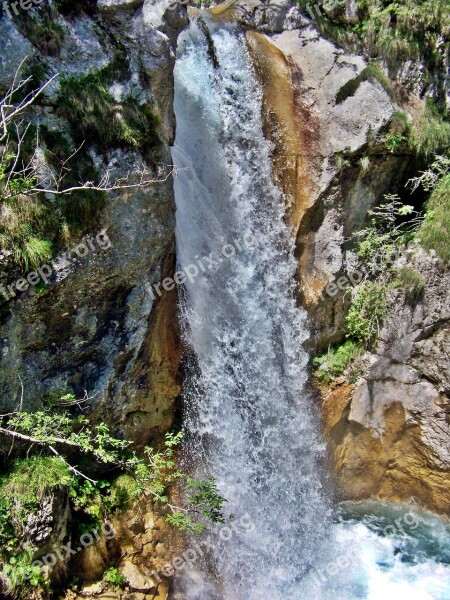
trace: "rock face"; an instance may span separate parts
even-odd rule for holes
[[[52,581],[59,584],[64,581],[68,574],[67,561],[59,559],[54,550],[62,551],[62,547],[70,541],[71,535],[70,531],[71,517],[69,499],[66,493],[58,492],[44,499],[38,512],[29,515],[23,534],[31,543],[33,547],[38,549],[33,556],[33,560],[40,560],[44,557],[51,556],[46,568],[51,570],[48,574]]]
[[[395,291],[391,299],[389,317],[381,331],[375,353],[367,354],[362,359],[363,373],[354,386],[339,386],[324,394],[323,402],[326,432],[330,444],[331,458],[337,477],[338,493],[344,499],[359,499],[377,497],[397,501],[413,501],[441,513],[450,514],[450,417],[449,378],[450,273],[439,261],[418,248],[407,263],[423,276],[427,283],[423,301],[414,306],[409,306],[402,291]]]
[[[170,559],[169,546],[176,546],[174,534],[169,531],[169,527],[148,498],[143,497],[126,511],[112,516],[105,531],[107,535],[102,535],[100,540],[88,547],[75,557],[72,571],[81,581],[86,582],[79,592],[67,592],[66,599],[71,600],[89,597],[102,598],[117,598],[166,600],[168,596],[168,581],[163,572]],[[107,583],[102,580],[105,569],[113,563],[124,579],[123,590],[116,594]]]
[[[0,410],[7,413],[18,403],[22,381],[24,388],[24,409],[38,407],[45,394],[70,388],[80,398],[86,389],[92,399],[89,404],[91,418],[108,422],[117,433],[142,444],[168,428],[172,422],[173,404],[179,392],[176,376],[179,359],[176,323],[176,292],[151,298],[144,286],[158,282],[174,269],[174,201],[171,177],[146,188],[110,193],[99,220],[91,232],[95,249],[80,257],[70,248],[69,264],[55,259],[49,289],[43,293],[21,293],[0,307],[0,351],[2,356]],[[172,107],[174,52],[177,34],[187,23],[186,8],[178,4],[167,10],[168,3],[159,3],[157,16],[150,1],[100,1],[97,12],[90,16],[81,12],[77,16],[57,19],[67,31],[58,57],[44,57],[51,71],[60,73],[60,79],[67,75],[78,76],[113,65],[119,47],[125,50],[129,65],[129,80],[113,82],[109,90],[117,99],[130,92],[141,100],[152,103],[161,120],[161,134],[164,139],[154,159],[154,177],[169,172],[171,162],[169,145],[174,136],[174,116]],[[1,87],[8,87],[19,63],[27,54],[40,54],[5,16],[0,25],[5,34],[0,42],[3,46],[0,80]],[[109,170],[114,179],[144,165],[147,160],[136,151],[112,148],[100,156],[90,151],[100,171]],[[51,110],[39,112],[40,124],[65,131],[68,125]],[[53,98],[59,90],[57,82],[48,92]]]
[[[362,225],[370,208],[400,181],[407,165],[405,158],[386,152],[382,140],[396,107],[377,79],[363,81],[343,99],[342,92],[350,82],[355,81],[367,65],[361,56],[347,54],[320,36],[311,25],[302,28],[271,35],[249,32],[247,38],[257,72],[263,85],[265,126],[267,134],[273,143],[273,161],[278,182],[286,195],[289,220],[296,238],[299,263],[298,277],[301,284],[301,300],[309,312],[314,347],[322,348],[342,338],[344,309],[334,300],[322,295],[325,286],[337,277],[344,264],[344,240]],[[372,165],[368,171],[363,168],[359,160],[366,156]]]
[[[368,210],[387,193],[397,190],[407,171],[410,157],[387,152],[382,138],[397,107],[376,78],[361,79],[359,85],[353,85],[367,66],[362,57],[348,54],[320,36],[311,25],[297,22],[291,29],[277,33],[276,27],[268,28],[265,33],[248,31],[247,41],[263,91],[265,128],[273,144],[273,162],[277,179],[287,198],[288,217],[296,237],[299,265],[300,299],[310,315],[311,346],[316,352],[345,339],[345,318],[348,302],[342,291],[332,296],[323,291],[330,282],[336,282],[349,265],[350,255],[346,252],[345,240],[365,224]],[[396,501],[415,501],[437,512],[448,513],[450,472],[449,396],[449,273],[438,259],[416,248],[413,255],[398,263],[418,271],[426,279],[425,299],[413,308],[400,290],[392,299],[390,315],[381,333],[375,353],[364,356],[362,377],[353,386],[344,381],[322,391],[323,420],[338,494],[341,499],[363,499],[374,497]],[[409,109],[421,104],[417,97],[409,97]],[[352,18],[352,3],[348,3],[346,18]]]
[[[91,400],[83,406],[91,422],[107,422],[116,436],[123,436],[142,447],[165,432],[173,422],[174,404],[180,389],[176,378],[180,357],[177,323],[177,292],[150,295],[147,289],[175,271],[174,247],[175,205],[171,177],[166,177],[171,165],[170,144],[174,138],[173,73],[177,33],[187,24],[186,8],[180,4],[160,3],[156,12],[151,1],[117,1],[98,2],[98,10],[89,16],[81,11],[73,17],[56,17],[66,33],[58,56],[43,56],[6,16],[0,19],[1,38],[0,89],[8,88],[20,63],[28,55],[45,61],[50,73],[80,77],[105,67],[113,70],[118,52],[125,52],[129,66],[127,81],[122,77],[110,84],[109,91],[118,102],[132,92],[134,98],[151,105],[160,118],[161,143],[150,160],[138,151],[113,147],[104,149],[101,155],[94,146],[87,149],[101,175],[108,170],[113,181],[137,169],[148,168],[160,182],[146,188],[125,190],[110,193],[96,223],[92,223],[89,246],[86,236],[67,248],[67,258],[60,256],[53,261],[47,287],[44,291],[17,292],[15,297],[0,303],[0,413],[6,413],[16,408],[23,394],[22,409],[40,408],[47,394],[71,389],[79,399],[87,392]],[[88,581],[100,580],[113,557],[122,561],[120,566],[127,581],[129,598],[166,598],[168,589],[164,581],[143,589],[138,570],[160,568],[169,549],[162,542],[170,539],[163,520],[144,502],[136,508],[140,517],[128,512],[113,519],[117,534],[113,544],[103,540],[87,548],[77,559],[78,573]],[[25,535],[37,549],[36,560],[75,539],[69,527],[70,513],[68,499],[56,497],[45,501],[39,513],[31,518]],[[41,126],[64,132],[69,130],[67,122],[54,111],[51,102],[30,115],[30,119]],[[66,581],[69,567],[74,570],[64,552],[49,574],[53,585]],[[118,597],[107,585],[99,584],[99,589],[83,592],[80,597]],[[50,100],[58,96],[59,82],[47,89]],[[83,251],[79,243],[87,244],[88,252]]]

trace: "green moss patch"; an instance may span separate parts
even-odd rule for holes
[[[116,101],[109,91],[105,79],[105,73],[100,71],[79,77],[68,77],[61,81],[61,87],[57,103],[57,112],[69,122],[74,139],[79,143],[84,142],[89,145],[94,145],[103,151],[116,147],[134,149],[145,153],[159,146],[161,142],[159,131],[160,120],[148,104],[139,104],[135,98],[129,97],[122,102]]]

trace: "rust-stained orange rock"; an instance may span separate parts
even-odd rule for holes
[[[177,311],[178,298],[176,289],[161,296],[151,314],[147,338],[134,365],[129,379],[133,384],[133,396],[127,404],[127,409],[124,419],[124,427],[128,434],[128,438],[133,440],[137,445],[144,445],[148,443],[150,437],[157,437],[169,429],[173,422],[174,406],[175,401],[180,392],[180,387],[177,381],[177,375],[181,357],[181,349]],[[174,258],[173,253],[168,259],[164,269],[163,278],[173,273]],[[142,393],[136,392],[142,386]]]
[[[334,472],[338,496],[344,500],[359,500],[375,498],[391,501],[414,502],[438,513],[450,515],[450,473],[437,467],[431,449],[422,440],[420,426],[406,423],[405,410],[401,402],[394,402],[386,409],[384,433],[377,438],[374,432],[348,419],[353,386],[346,385],[322,394],[322,403],[324,430],[329,446],[331,467]]]
[[[307,208],[311,206],[315,199],[316,187],[310,175],[319,168],[315,154],[315,144],[318,134],[318,121],[311,110],[303,101],[302,86],[302,75],[299,68],[278,48],[270,40],[267,36],[250,30],[246,35],[248,45],[263,92],[263,114],[265,135],[273,144],[272,159],[276,181],[286,196],[288,211],[287,217],[294,236],[297,233],[301,220]]]

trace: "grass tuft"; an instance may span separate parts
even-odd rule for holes
[[[84,141],[88,144],[94,145],[104,150],[116,147],[128,148],[143,151],[148,151],[160,145],[160,140],[158,127],[161,121],[148,104],[140,105],[133,97],[128,97],[122,102],[116,101],[109,91],[103,73],[99,71],[80,77],[69,77],[62,80],[57,105],[57,110],[61,116],[65,117],[70,124],[75,141],[79,143]]]
[[[369,156],[363,156],[359,161],[360,166],[363,173],[364,174],[368,172],[371,166],[371,160]]]
[[[450,147],[450,124],[440,112],[431,99],[427,99],[426,107],[420,118],[413,124],[410,137],[410,143],[413,149],[419,154],[429,157],[434,154],[437,154],[444,151]]]
[[[44,54],[52,56],[59,56],[65,38],[66,30],[64,26],[57,22],[57,12],[53,6],[44,4],[38,10],[30,11],[20,10],[18,15],[14,15],[13,19],[18,28],[21,32],[31,43],[36,48]]]
[[[0,489],[2,494],[15,500],[21,504],[24,508],[33,506],[37,508],[44,496],[53,490],[62,488],[69,485],[72,481],[72,477],[68,468],[60,458],[56,457],[52,457],[34,456],[34,457],[16,461],[11,472],[3,479]]]
[[[363,350],[358,344],[351,340],[348,340],[341,345],[334,348],[329,348],[327,352],[314,358],[313,360],[313,364],[316,368],[315,374],[318,378],[328,382],[334,377],[341,375],[347,368],[358,356],[362,354]]]
[[[425,218],[419,231],[419,237],[424,248],[428,250],[434,249],[437,254],[447,265],[450,264],[450,174],[446,174],[442,180],[432,193],[427,203],[426,208]]]
[[[141,496],[143,490],[141,485],[135,478],[127,474],[119,476],[111,485],[110,496],[108,500],[110,508],[113,510],[122,510],[130,507],[135,500]]]
[[[13,255],[15,263],[25,269],[34,269],[51,256],[53,251],[52,242],[46,235],[50,235],[55,223],[55,217],[49,206],[41,201],[38,197],[20,195],[0,203],[0,246],[9,254]]]
[[[378,81],[392,100],[395,96],[394,89],[388,77],[385,75],[380,66],[375,63],[371,63],[364,68],[358,76],[345,83],[339,90],[336,96],[336,104],[339,104],[345,101],[346,99],[355,95],[360,85],[364,81]]]
[[[408,267],[403,267],[397,271],[397,284],[404,289],[406,300],[410,305],[414,306],[423,299],[425,291],[426,280],[420,273]]]

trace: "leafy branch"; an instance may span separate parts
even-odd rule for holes
[[[163,449],[158,450],[147,446],[140,457],[130,449],[132,442],[114,437],[105,422],[92,426],[84,415],[74,417],[67,413],[40,410],[35,412],[18,412],[0,416],[0,434],[22,442],[28,445],[27,455],[37,447],[56,456],[73,475],[75,480],[71,486],[75,493],[75,504],[77,493],[83,493],[84,499],[79,505],[86,508],[92,498],[102,494],[102,490],[110,486],[103,481],[94,479],[74,462],[74,457],[88,456],[91,460],[91,464],[104,464],[131,475],[135,483],[138,495],[151,495],[153,500],[170,511],[166,518],[169,523],[183,530],[202,531],[206,525],[197,518],[202,517],[214,523],[224,523],[223,506],[226,501],[219,493],[213,479],[195,480],[178,469],[176,462],[176,450],[182,440],[182,433],[166,433]],[[186,498],[186,507],[180,507],[170,502],[170,489],[176,483],[185,489],[183,494]],[[62,395],[64,404],[74,406],[83,401],[77,401],[71,393]]]

